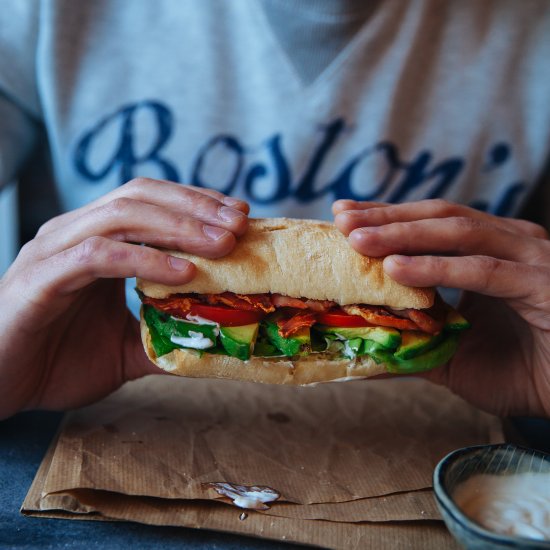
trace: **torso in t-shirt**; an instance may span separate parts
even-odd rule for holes
[[[289,216],[329,219],[331,203],[338,198],[391,202],[441,197],[505,216],[518,211],[541,176],[548,154],[550,139],[550,12],[545,1],[401,1],[277,0],[131,1],[79,2],[52,0],[38,3],[40,13],[20,16],[20,60],[34,59],[33,71],[21,71],[23,82],[0,60],[0,89],[46,128],[56,180],[65,209],[75,208],[135,177],[144,176],[209,187],[250,201],[253,216]],[[30,73],[35,76],[33,93],[16,94]],[[4,178],[17,168],[6,162]]]

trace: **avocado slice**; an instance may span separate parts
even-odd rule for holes
[[[324,325],[315,325],[315,329],[321,332],[338,335],[343,340],[350,340],[359,338],[376,342],[386,349],[396,349],[399,345],[401,341],[400,332],[394,328],[386,327],[336,327]]]
[[[279,334],[279,330],[277,324],[273,322],[266,321],[266,333],[270,342],[286,356],[291,356],[307,354],[311,348],[311,341],[310,330],[307,326],[301,329],[288,338],[284,338]]]
[[[459,336],[456,332],[451,332],[435,347],[417,356],[410,359],[401,359],[396,357],[388,351],[378,351],[374,359],[379,362],[383,361],[386,364],[388,372],[399,374],[407,374],[426,371],[442,365],[449,361],[454,354],[458,346]]]
[[[391,354],[391,352],[382,346],[377,342],[367,339],[362,341],[362,345],[360,350],[358,354],[359,356],[367,354],[371,356],[377,363],[381,363],[385,360],[384,357],[380,356],[379,353],[386,354]]]
[[[401,332],[401,344],[394,353],[394,357],[398,359],[410,359],[419,355],[435,347],[443,338],[443,333],[441,333],[434,335],[417,331],[412,331],[406,330]]]
[[[268,337],[265,323],[262,321],[259,325],[259,329],[258,334],[255,340],[252,355],[260,357],[280,357],[284,355],[280,350],[271,343]]]
[[[258,333],[259,323],[252,324],[234,327],[220,327],[220,337],[221,343],[228,355],[244,360],[249,360]]]
[[[452,308],[450,308],[447,313],[445,325],[445,330],[457,331],[469,329],[471,325],[459,312]]]

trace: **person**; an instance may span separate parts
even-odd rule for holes
[[[226,255],[246,230],[248,214],[331,218],[359,253],[385,257],[384,268],[395,280],[408,285],[453,287],[466,291],[460,308],[474,326],[449,365],[421,375],[446,386],[479,407],[499,415],[550,416],[550,240],[541,225],[508,217],[517,214],[542,178],[550,141],[550,80],[548,70],[550,9],[540,0],[484,2],[313,0],[297,5],[289,0],[180,2],[135,0],[130,7],[114,0],[92,3],[5,0],[0,18],[0,179],[7,183],[28,162],[32,149],[47,142],[60,199],[66,212],[45,223],[1,278],[0,419],[25,409],[67,409],[93,402],[130,380],[159,371],[144,357],[137,321],[125,306],[124,278],[139,276],[166,284],[180,284],[193,279],[194,265],[141,243],[214,257]]]

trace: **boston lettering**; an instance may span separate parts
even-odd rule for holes
[[[197,152],[188,167],[182,167],[168,157],[165,150],[176,130],[171,109],[159,101],[148,100],[128,105],[103,118],[77,140],[73,158],[75,169],[84,180],[94,184],[115,173],[120,184],[140,175],[146,165],[153,165],[161,178],[203,187],[214,187],[226,194],[240,196],[254,204],[275,204],[291,197],[299,203],[311,203],[327,195],[333,200],[344,198],[373,201],[402,202],[418,196],[425,198],[446,197],[465,170],[467,159],[456,155],[438,161],[432,149],[423,149],[411,158],[403,158],[396,144],[389,140],[381,140],[373,144],[357,144],[357,151],[348,158],[343,158],[334,178],[322,180],[321,174],[329,153],[340,140],[349,139],[348,127],[344,118],[338,118],[321,127],[311,130],[321,135],[312,135],[314,145],[306,167],[300,175],[295,175],[285,152],[284,133],[277,133],[267,137],[260,145],[247,143],[237,136],[229,134],[214,135],[203,144],[197,144]],[[519,180],[503,186],[501,196],[493,197],[490,203],[479,199],[470,204],[476,208],[500,215],[508,215],[516,210],[526,191],[526,184]],[[497,142],[490,147],[479,177],[499,169],[512,160],[511,146],[504,142]],[[149,147],[139,152],[135,143],[142,117],[137,114],[148,113],[151,127],[146,133],[152,137]],[[218,162],[229,167],[223,181],[208,181],[206,166]],[[92,162],[96,148],[111,147],[107,140],[113,141],[112,135],[118,136],[103,163]],[[358,171],[376,165],[376,181],[369,180],[367,185],[361,185]],[[183,170],[188,171],[189,177],[182,178]]]

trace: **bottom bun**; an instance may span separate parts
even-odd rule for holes
[[[273,384],[304,385],[335,381],[343,381],[376,376],[387,372],[384,364],[378,364],[367,355],[354,360],[331,358],[328,354],[320,353],[307,356],[299,359],[254,357],[247,361],[229,356],[204,353],[201,357],[196,353],[179,349],[157,358],[152,346],[150,334],[147,326],[142,318],[141,325],[141,334],[145,350],[150,360],[160,368],[171,374],[188,377],[203,378],[217,378]]]

